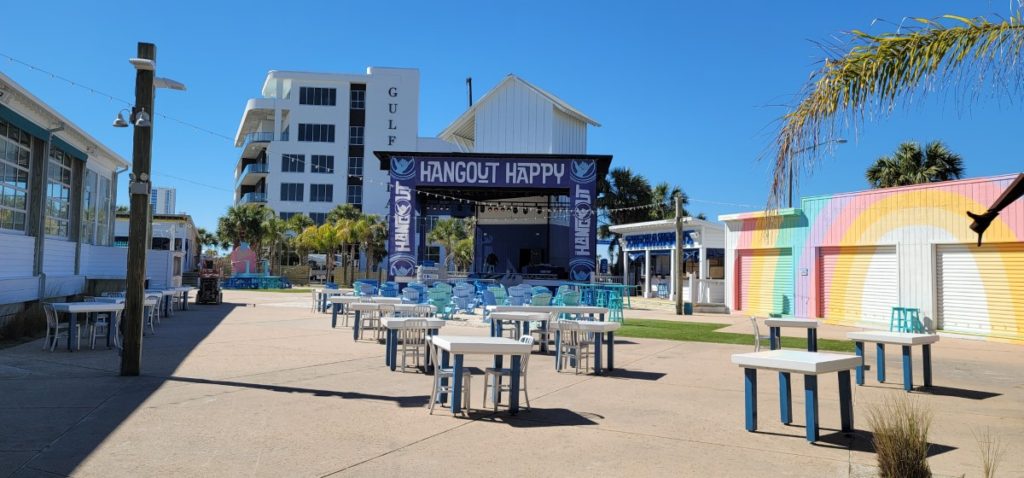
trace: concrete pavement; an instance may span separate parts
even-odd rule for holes
[[[803,438],[802,394],[794,393],[794,425],[779,424],[775,374],[761,373],[759,433],[743,430],[743,372],[728,361],[731,354],[751,350],[744,346],[620,338],[616,347],[616,373],[601,377],[554,372],[552,356],[535,355],[530,362],[529,387],[532,409],[514,417],[481,409],[482,376],[474,376],[470,419],[452,417],[446,410],[425,411],[432,379],[419,373],[390,372],[383,364],[383,346],[367,342],[353,343],[349,328],[330,329],[329,315],[309,312],[309,295],[226,290],[224,306],[197,306],[164,320],[156,335],[144,337],[144,377],[118,378],[118,355],[108,350],[42,353],[40,341],[0,351],[0,476],[390,476],[399,474],[521,476],[528,474],[612,476],[872,476],[874,460],[866,421],[868,405],[901,392],[898,354],[890,353],[890,383],[854,387],[856,434],[839,434],[838,390],[833,376],[820,379],[822,442],[810,446]],[[934,349],[936,390],[912,394],[934,410],[932,470],[941,476],[980,476],[980,456],[971,431],[988,427],[1007,444],[1001,476],[1024,476],[1024,347],[944,338]],[[484,335],[487,330],[478,316],[446,326],[445,334]],[[700,321],[719,321],[747,334],[742,317],[693,317]],[[631,311],[628,318],[672,318],[664,311]],[[467,366],[489,366],[485,358],[467,358]],[[826,330],[823,337],[852,329]]]

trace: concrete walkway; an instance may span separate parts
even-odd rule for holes
[[[474,376],[471,418],[456,418],[444,409],[428,415],[426,405],[432,379],[419,373],[390,372],[383,365],[383,346],[368,342],[353,343],[349,328],[330,329],[328,315],[309,312],[309,295],[228,291],[222,306],[195,306],[168,319],[144,343],[144,377],[118,378],[119,357],[108,349],[43,352],[39,341],[0,351],[0,476],[396,476],[526,476],[530,475],[659,476],[872,476],[874,460],[866,421],[868,406],[888,396],[901,393],[898,354],[890,354],[890,382],[854,388],[856,434],[839,434],[838,392],[834,379],[822,379],[820,404],[823,442],[811,446],[804,440],[802,394],[794,393],[794,425],[777,423],[778,405],[774,374],[762,373],[759,433],[743,430],[743,371],[730,364],[730,354],[751,350],[744,346],[620,338],[616,350],[617,372],[603,377],[554,372],[552,356],[534,355],[530,363],[529,388],[533,409],[514,417],[481,409],[482,376]],[[1000,476],[1024,476],[1024,347],[944,338],[934,349],[936,389],[912,394],[934,411],[931,467],[940,476],[980,476],[980,457],[972,431],[988,427],[1007,444]],[[445,327],[445,334],[484,335],[487,329],[477,317]],[[732,322],[743,333],[743,317],[701,316],[691,320]],[[633,311],[626,318],[671,318],[666,311]],[[467,359],[469,366],[488,367],[486,358]]]

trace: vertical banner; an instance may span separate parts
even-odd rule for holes
[[[590,280],[595,270],[596,246],[596,219],[594,211],[594,203],[596,199],[597,165],[594,160],[573,160],[571,164],[570,177],[570,200],[573,212],[571,226],[573,233],[572,249],[570,253],[569,268],[569,275],[571,280],[585,282]]]
[[[402,158],[392,157],[390,174],[391,188],[390,231],[388,243],[389,264],[388,273],[389,278],[415,275],[417,261],[416,254],[416,223],[416,197],[415,184],[416,162],[415,158]]]

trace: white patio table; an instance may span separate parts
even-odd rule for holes
[[[400,330],[410,328],[408,322],[411,320],[417,320],[421,319],[427,321],[427,335],[432,336],[437,335],[439,329],[445,326],[446,320],[430,317],[421,317],[407,316],[405,317],[388,317],[380,319],[382,326],[387,330],[386,335],[385,344],[386,348],[385,359],[385,365],[389,366],[391,371],[396,371],[398,336]],[[430,356],[428,351],[424,365],[424,369],[429,372],[431,369]]]
[[[77,324],[77,315],[81,313],[107,312],[113,314],[120,314],[124,308],[124,303],[102,302],[97,301],[95,302],[75,302],[53,303],[51,304],[56,312],[61,313],[67,313],[69,316],[69,330],[73,330]],[[79,336],[69,333],[68,347],[69,351],[73,351],[77,349]],[[109,349],[112,334],[116,320],[111,320],[111,326],[108,327],[107,334],[107,346]]]
[[[593,334],[594,338],[594,375],[602,375],[603,369],[609,371],[614,369],[614,332],[621,327],[621,323],[617,322],[583,321],[575,321],[580,327],[581,331]],[[561,334],[558,321],[552,321],[549,328],[555,332],[556,355],[555,364],[556,370],[560,370]],[[603,368],[601,347],[602,342],[606,344],[607,352],[607,366]]]
[[[938,342],[940,337],[936,334],[926,334],[884,331],[863,331],[847,333],[847,338],[855,342],[855,351],[858,356],[864,357],[864,342],[876,342],[877,368],[877,378],[880,383],[884,383],[886,378],[885,361],[885,344],[898,345],[902,347],[904,390],[910,392],[913,388],[913,371],[911,351],[912,347],[918,345],[922,346],[922,356],[924,380],[924,387],[932,387],[931,344]],[[856,372],[856,381],[858,385],[864,385],[863,360]]]
[[[519,410],[519,392],[521,373],[521,356],[530,353],[532,346],[512,339],[497,337],[484,337],[437,335],[432,337],[432,341],[441,351],[441,368],[447,368],[452,363],[453,372],[450,404],[453,415],[461,413],[462,383],[464,356],[469,354],[488,355],[494,355],[494,368],[502,368],[502,355],[511,355],[511,374],[509,378],[510,392],[510,400],[509,409],[512,414],[517,414]],[[432,401],[439,397],[431,397]]]

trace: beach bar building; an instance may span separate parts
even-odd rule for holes
[[[980,248],[965,211],[984,212],[1014,179],[1016,174],[803,198],[798,208],[724,215],[718,218],[726,224],[726,301],[731,310],[762,316],[821,318],[830,323],[888,330],[892,306],[917,308],[925,325],[940,332],[1008,340],[1024,340],[1024,201],[1018,201],[1002,211],[986,233]]]

